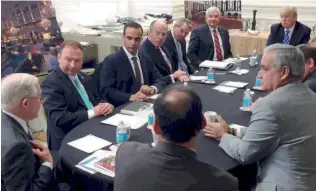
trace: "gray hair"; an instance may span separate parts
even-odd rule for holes
[[[283,13],[292,12],[296,18],[298,16],[297,12],[297,8],[295,7],[286,6],[286,7],[281,8],[280,13]]]
[[[295,78],[302,79],[304,75],[305,70],[304,63],[304,56],[301,50],[298,48],[294,46],[281,44],[274,44],[265,48],[264,53],[270,52],[272,51],[276,53],[275,61],[274,66],[279,70],[283,67],[287,66],[289,68],[290,72],[290,76],[291,78]]]
[[[180,18],[176,20],[174,24],[174,27],[182,27],[185,23],[190,29],[191,30],[192,29],[192,25],[191,21],[185,18]]]
[[[162,23],[164,23],[165,24],[166,32],[168,31],[168,27],[165,20],[161,19],[157,19],[151,22],[149,30],[152,32],[154,29],[155,25],[157,22]]]
[[[1,88],[1,103],[2,109],[6,110],[16,108],[24,98],[34,96],[36,96],[38,92],[37,93],[39,86],[39,82],[38,78],[32,75],[24,73],[15,73],[7,76],[2,79]]]
[[[217,11],[221,16],[221,12],[219,8],[217,7],[216,7],[212,6],[214,7],[209,7],[206,11],[206,16],[209,16],[212,12]]]

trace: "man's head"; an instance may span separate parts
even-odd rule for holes
[[[316,47],[316,36],[315,36],[311,38],[309,42],[309,46],[314,47]]]
[[[140,45],[142,41],[143,30],[141,26],[141,25],[136,22],[129,22],[131,23],[127,23],[124,27],[122,38],[124,43],[124,47],[132,54],[135,55],[137,52]]]
[[[75,75],[82,69],[83,59],[83,49],[80,43],[75,41],[70,40],[68,41],[64,41],[60,48],[60,52],[58,58],[59,66],[60,68],[65,74],[74,76]]]
[[[285,7],[281,9],[280,13],[281,23],[284,28],[289,29],[294,25],[297,20],[297,9],[294,7]]]
[[[206,11],[206,23],[211,27],[216,28],[219,24],[221,16],[221,12],[220,12],[219,8],[215,7],[209,7]]]
[[[264,91],[271,92],[278,88],[283,86],[291,82],[300,81],[303,79],[304,73],[304,56],[302,52],[297,48],[293,46],[289,45],[278,44],[274,44],[267,47],[264,52],[261,62],[261,69],[258,74],[258,76],[262,81],[262,88]]]
[[[167,30],[167,25],[165,21],[163,20],[155,20],[151,23],[150,28],[148,34],[148,38],[154,46],[159,47],[163,45],[165,41]]]
[[[185,38],[191,30],[192,29],[192,25],[190,21],[189,20],[184,18],[181,18],[176,20],[174,25],[173,28],[173,34],[175,39],[178,40],[184,40]]]
[[[299,45],[298,48],[302,51],[304,55],[305,65],[304,64],[305,68],[304,79],[306,79],[316,68],[316,47],[310,47],[309,45],[305,45],[305,44],[303,45]]]
[[[155,102],[154,107],[155,118],[154,125],[154,132],[158,135],[160,135],[160,139],[177,144],[184,144],[189,142],[195,138],[198,133],[206,126],[206,121],[202,112],[202,105],[201,101],[199,97],[195,92],[184,86],[179,85],[175,85],[168,88],[159,96]]]
[[[6,76],[2,79],[1,90],[1,103],[2,109],[11,113],[17,116],[26,121],[29,121],[38,117],[39,112],[42,101],[41,96],[41,92],[39,84],[38,78],[32,75],[24,73],[17,73]]]

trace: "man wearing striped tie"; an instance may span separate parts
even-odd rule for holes
[[[190,39],[188,51],[187,55],[189,60],[194,67],[198,68],[200,63],[206,60],[214,60],[221,61],[229,57],[232,57],[231,48],[229,40],[229,34],[227,30],[218,26],[220,21],[221,15],[220,10],[216,7],[211,7],[206,10],[206,24],[201,25],[197,28],[192,31]]]
[[[83,49],[80,43],[73,41],[65,41],[61,46],[60,52],[58,56],[59,66],[48,75],[41,85],[42,91],[42,96],[45,100],[43,104],[48,122],[47,134],[48,140],[48,146],[50,150],[59,150],[60,146],[65,135],[78,125],[96,116],[103,116],[110,114],[114,106],[101,99],[100,95],[93,94],[92,87],[94,87],[90,85],[91,77],[80,71],[83,63]]]
[[[271,31],[268,39],[267,46],[277,43],[283,43],[283,44],[296,46],[302,44],[307,44],[310,38],[311,29],[303,24],[297,21],[297,9],[294,7],[285,7],[281,9],[280,14],[281,22],[273,25],[271,27]]]

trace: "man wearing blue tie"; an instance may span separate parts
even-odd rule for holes
[[[303,24],[297,21],[297,9],[294,7],[284,7],[280,12],[281,23],[278,23],[271,26],[271,29],[269,37],[267,42],[267,46],[272,45],[270,44],[282,43],[286,45],[291,45],[295,46],[308,43],[308,42],[310,38],[311,29]]]
[[[101,96],[92,93],[91,78],[84,73],[80,72],[83,62],[83,57],[82,46],[77,41],[65,41],[61,47],[60,53],[58,56],[59,66],[48,75],[41,85],[42,91],[42,97],[46,100],[43,104],[47,116],[48,124],[47,132],[48,142],[48,146],[50,150],[59,150],[62,141],[65,135],[75,127],[81,123],[96,116],[108,115],[112,112],[113,106],[100,98]]]

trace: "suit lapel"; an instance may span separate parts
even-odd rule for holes
[[[212,35],[210,30],[207,24],[205,24],[204,31],[205,36],[207,43],[208,41],[210,45],[208,51],[209,52],[208,56],[208,60],[213,60],[214,52],[213,54],[214,49],[214,45]]]
[[[149,84],[149,79],[148,72],[145,60],[142,55],[138,53],[138,55],[140,62],[142,72],[144,81],[144,84]]]
[[[299,40],[300,36],[298,28],[299,27],[298,23],[296,23],[292,34],[291,37],[289,44],[292,45],[296,44],[296,42],[300,40],[300,38]]]
[[[228,48],[227,46],[226,48],[226,43],[224,43],[228,41],[227,40],[229,41],[229,39],[225,39],[225,35],[223,29],[222,28],[218,28],[219,34],[222,40],[223,51],[222,55],[223,53],[223,58],[225,58],[225,50],[229,49]]]
[[[165,71],[167,74],[171,74],[168,64],[166,63],[159,49],[156,48],[149,40],[148,38],[145,42],[149,50],[149,52],[151,52],[152,57],[153,55],[152,61],[156,63],[156,67],[161,69]]]
[[[121,63],[125,65],[124,68],[125,69],[126,69],[129,75],[132,75],[130,76],[134,79],[132,80],[135,81],[135,75],[133,71],[132,67],[130,63],[130,61],[128,57],[123,49],[122,47],[119,53],[119,57],[123,60],[121,60]]]
[[[175,69],[175,67],[169,52],[164,46],[161,46],[161,48],[165,54],[170,63],[171,67],[171,71],[174,71]],[[173,72],[170,72],[170,68],[168,64],[165,62],[165,65],[170,73],[170,74]]]
[[[278,42],[281,43],[283,43],[284,37],[285,36],[284,27],[281,25],[280,27],[278,36],[279,38]]]

